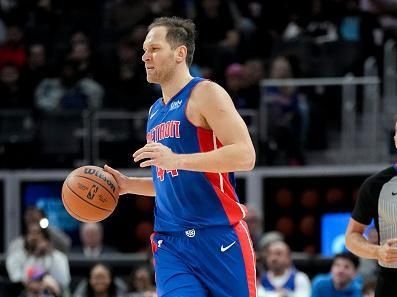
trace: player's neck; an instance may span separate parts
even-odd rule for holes
[[[180,74],[177,73],[173,76],[166,82],[162,84],[161,85],[163,100],[164,104],[168,104],[166,103],[173,98],[178,92],[190,82],[193,77],[192,77],[188,71],[187,71]]]

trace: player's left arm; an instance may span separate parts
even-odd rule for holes
[[[241,117],[236,110],[230,97],[224,89],[218,85],[212,82],[205,81],[197,85],[193,91],[190,100],[191,108],[192,112],[195,116],[196,122],[199,122],[201,127],[211,129],[223,146],[208,152],[189,154],[175,154],[170,149],[159,143],[148,143],[146,146],[134,153],[134,159],[136,162],[144,159],[149,159],[141,163],[141,167],[154,165],[163,169],[179,169],[204,172],[227,172],[252,170],[255,164],[255,150],[246,125]]]

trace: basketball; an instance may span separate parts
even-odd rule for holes
[[[117,205],[119,196],[119,191],[117,183],[111,174],[96,166],[83,166],[76,169],[69,174],[63,184],[62,191],[62,201],[67,212],[76,219],[83,222],[98,222],[108,217],[114,210]]]

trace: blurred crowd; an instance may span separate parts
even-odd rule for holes
[[[131,267],[131,275],[122,277],[113,273],[113,268],[101,262],[102,256],[116,255],[120,253],[115,247],[106,245],[104,241],[103,226],[98,223],[85,223],[80,226],[79,243],[73,243],[71,237],[67,234],[46,222],[47,218],[42,210],[36,207],[30,207],[25,211],[24,218],[23,231],[21,235],[9,243],[6,255],[6,264],[7,276],[3,276],[0,282],[0,292],[7,292],[10,297],[16,296],[33,297],[54,297],[59,296],[90,297],[98,296],[115,297],[148,297],[155,296],[154,280],[152,266],[149,259],[147,265],[135,268]],[[72,277],[68,257],[71,255],[78,256],[82,259],[91,260],[93,264],[87,277]],[[151,246],[147,237],[147,250]]]
[[[159,94],[158,86],[146,84],[144,68],[141,62],[142,46],[147,26],[155,17],[175,15],[194,19],[198,33],[195,58],[190,73],[217,81],[227,89],[238,109],[258,110],[263,91],[269,98],[270,117],[266,119],[269,132],[258,160],[270,165],[304,165],[306,161],[304,152],[306,147],[323,148],[327,146],[325,138],[328,123],[338,118],[338,102],[327,99],[322,93],[307,94],[296,88],[260,87],[260,81],[264,78],[278,79],[299,77],[342,76],[349,72],[361,75],[363,62],[371,55],[381,60],[381,49],[386,39],[395,37],[397,22],[394,1],[374,0],[317,0],[303,1],[282,0],[278,1],[250,0],[90,0],[84,1],[68,0],[37,0],[31,1],[5,0],[0,2],[0,110],[31,110],[31,117],[22,122],[23,129],[33,132],[27,143],[36,156],[45,154],[46,127],[50,125],[45,119],[60,112],[110,110],[138,111],[147,109]],[[32,159],[24,163],[17,157],[10,161],[19,139],[13,134],[0,143],[0,159],[3,166],[36,167],[52,167],[47,157]],[[60,167],[71,167],[72,162],[53,165]]]
[[[46,218],[42,210],[36,207],[29,207],[24,214],[23,233],[8,244],[6,255],[6,267],[7,275],[0,275],[0,293],[6,292],[9,297],[156,297],[150,239],[148,237],[144,253],[148,256],[146,264],[131,269],[129,275],[121,274],[116,264],[105,264],[102,260],[110,256],[115,257],[121,253],[114,246],[106,245],[102,225],[98,223],[81,223],[79,243],[72,242],[69,235],[45,222]],[[246,220],[251,233],[257,260],[257,281],[259,297],[319,297],[323,296],[344,297],[373,297],[377,267],[375,260],[362,260],[347,252],[343,252],[334,256],[323,268],[315,270],[307,266],[294,265],[300,254],[291,250],[282,233],[274,231],[264,233],[262,219],[252,207],[250,212]],[[68,258],[78,256],[83,260],[89,261],[90,265],[88,275],[72,274]],[[373,234],[369,238],[377,242],[377,234]]]

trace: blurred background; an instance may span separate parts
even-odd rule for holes
[[[257,151],[257,164],[254,172],[237,174],[237,191],[240,198],[251,210],[248,220],[258,257],[258,278],[269,269],[265,252],[273,237],[286,243],[292,252],[292,263],[312,280],[316,274],[329,272],[335,254],[345,251],[343,234],[359,188],[365,178],[391,163],[396,156],[393,139],[397,107],[397,55],[395,42],[397,35],[397,1],[391,0],[229,0],[31,0],[0,0],[0,210],[0,296],[17,296],[22,292],[34,292],[33,282],[55,295],[88,296],[97,289],[94,276],[107,277],[110,296],[137,296],[154,290],[149,237],[153,227],[153,200],[140,197],[123,197],[113,215],[101,223],[87,226],[71,218],[64,209],[60,197],[61,186],[68,173],[76,167],[89,164],[101,166],[106,163],[130,175],[149,175],[148,171],[137,169],[130,154],[145,143],[145,128],[148,108],[160,95],[159,86],[147,84],[144,66],[141,62],[142,46],[148,25],[158,16],[179,16],[193,19],[197,27],[196,51],[191,73],[217,82],[227,90],[248,126]],[[365,262],[360,275],[362,285],[376,268]],[[59,267],[52,267],[44,259],[59,257]]]

